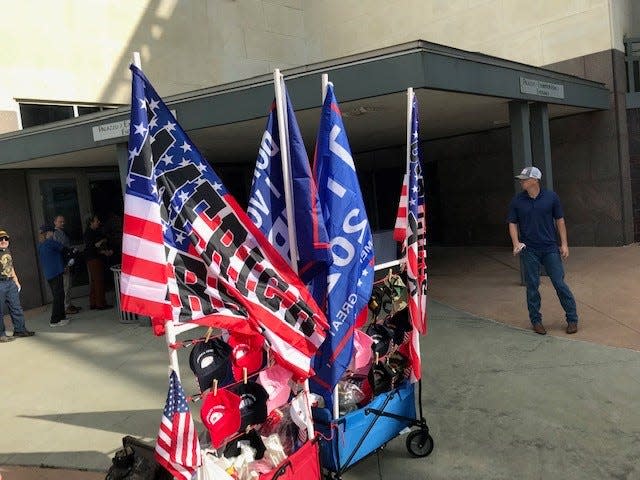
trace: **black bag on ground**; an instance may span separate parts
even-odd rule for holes
[[[105,480],[172,480],[173,477],[155,460],[154,447],[143,442],[131,436],[126,436],[122,438],[123,448],[116,451],[112,460],[112,464],[107,473]]]

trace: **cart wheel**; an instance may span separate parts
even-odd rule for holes
[[[426,457],[433,451],[434,445],[434,440],[428,432],[429,430],[421,429],[419,430],[415,430],[409,433],[406,440],[406,447],[410,455],[417,457]]]

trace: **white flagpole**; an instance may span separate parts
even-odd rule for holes
[[[339,419],[339,403],[338,386],[336,385],[333,390],[333,412],[332,412],[334,420]],[[322,74],[321,79],[322,101],[323,106],[326,98],[328,87],[329,82],[328,78],[328,74]]]
[[[298,274],[298,263],[299,255],[298,251],[294,209],[293,192],[293,184],[291,178],[290,151],[290,146],[288,132],[288,118],[284,95],[284,79],[279,69],[274,69],[274,83],[276,102],[276,108],[278,120],[278,129],[280,140],[280,147],[282,166],[284,189],[285,187],[285,205],[288,227],[290,254],[290,264],[294,272]],[[310,388],[308,379],[306,380],[303,387],[305,392],[306,422],[308,438],[311,439],[315,436],[311,415],[311,411],[309,403]]]
[[[180,374],[178,358],[176,349],[171,347],[176,341],[176,333],[174,329],[173,320],[165,321],[165,339],[169,353],[170,368],[175,372],[180,380]],[[140,55],[139,52],[133,52],[133,64],[142,71]]]
[[[406,149],[406,169],[407,175],[409,172],[411,153],[411,145],[412,141],[411,137],[412,119],[411,119],[413,99],[414,95],[413,88],[409,87],[407,90],[407,127],[406,136],[407,140]],[[407,201],[408,199],[408,191],[407,193]],[[407,206],[408,209],[408,203]]]
[[[276,106],[278,121],[278,128],[280,140],[280,147],[282,164],[283,180],[285,191],[285,206],[288,226],[289,242],[291,260],[290,264],[295,273],[299,273],[297,264],[299,257],[298,251],[293,200],[293,190],[291,177],[290,154],[290,149],[288,133],[288,121],[284,96],[284,81],[279,69],[274,69],[274,83],[276,102]]]

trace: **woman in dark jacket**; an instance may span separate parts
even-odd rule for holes
[[[108,248],[106,236],[100,231],[100,220],[95,214],[91,214],[87,219],[84,239],[85,243],[84,255],[89,275],[89,279],[90,293],[89,297],[90,303],[90,309],[105,310],[113,307],[106,304],[105,295],[105,285],[104,281],[105,269],[105,263],[104,258],[112,255],[113,251]]]

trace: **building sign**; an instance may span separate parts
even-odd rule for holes
[[[96,142],[110,139],[128,136],[129,130],[130,120],[127,120],[105,124],[95,126],[92,128],[93,132],[93,140]]]
[[[129,119],[121,121],[94,126],[92,129],[94,142],[102,141],[122,137],[128,137],[129,133],[130,120]],[[171,110],[172,115],[177,118],[176,112],[175,110]]]
[[[564,91],[564,87],[562,84],[558,84],[520,77],[520,92],[526,94],[563,99],[565,98]]]

